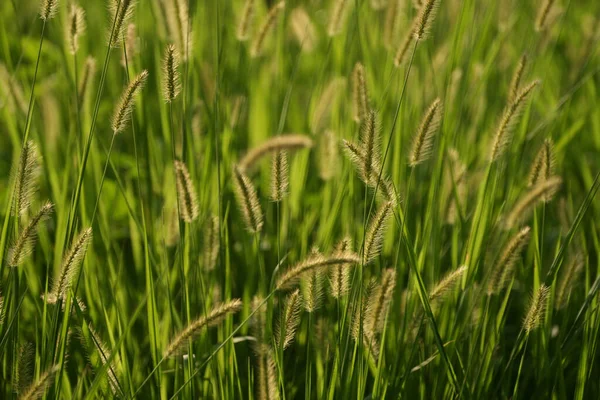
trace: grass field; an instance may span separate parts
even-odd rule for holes
[[[0,398],[93,399],[97,398],[226,399],[600,399],[600,202],[597,193],[600,182],[600,2],[592,0],[232,0],[94,0],[2,0],[0,10]]]

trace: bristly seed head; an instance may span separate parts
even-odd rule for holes
[[[523,327],[528,334],[539,326],[544,318],[545,313],[546,309],[549,292],[549,287],[542,284],[537,291],[532,297],[530,303],[528,311],[524,319],[523,323]]]
[[[394,204],[388,201],[380,206],[377,212],[370,221],[365,238],[363,253],[363,262],[365,265],[375,260],[381,251],[385,232],[390,218],[392,216]]]
[[[409,165],[413,167],[427,160],[431,153],[434,137],[440,125],[442,110],[441,100],[437,97],[433,102],[428,109],[423,118],[420,126],[414,139],[412,148],[409,159]]]
[[[145,84],[149,73],[144,69],[133,81],[131,81],[123,93],[113,115],[112,124],[112,130],[115,135],[123,131],[128,123],[129,122],[135,99],[139,92],[141,91]]]
[[[111,25],[112,29],[109,33],[109,43],[111,47],[119,47],[121,44],[126,32],[126,28],[134,10],[135,2],[134,0],[111,0],[110,13],[114,19]]]
[[[237,39],[242,42],[248,40],[250,36],[250,27],[254,14],[254,6],[255,0],[246,0],[240,19],[237,29],[236,34]]]
[[[199,216],[199,206],[196,191],[188,170],[186,166],[183,162],[176,160],[174,163],[176,179],[176,183],[179,206],[180,213],[181,213],[180,217],[187,223],[193,222]]]
[[[420,41],[427,39],[437,12],[437,9],[439,5],[439,0],[428,0],[420,7],[419,11],[414,28],[414,33],[413,33],[415,40]]]
[[[250,54],[252,58],[258,57],[262,52],[264,45],[265,40],[268,34],[273,28],[277,22],[277,18],[281,12],[285,7],[285,1],[280,1],[271,8],[268,13],[262,26],[253,42],[250,50]]]
[[[539,85],[539,81],[535,80],[518,92],[518,93],[514,100],[506,106],[495,136],[490,154],[491,163],[495,161],[503,154],[511,139],[512,132],[518,121],[522,110],[528,98],[535,87]]]
[[[24,228],[16,242],[9,248],[7,260],[10,267],[15,267],[23,263],[27,256],[32,253],[37,236],[37,227],[50,216],[53,211],[53,204],[47,201],[30,221],[28,225]]]
[[[58,0],[43,0],[41,6],[40,12],[40,16],[42,20],[46,21],[53,18],[56,14],[58,6]]]
[[[285,196],[287,195],[289,187],[289,170],[287,152],[283,151],[276,151],[273,156],[271,174],[271,199],[275,202],[282,201]]]
[[[86,31],[85,11],[78,5],[74,3],[70,5],[69,11],[68,22],[66,26],[65,32],[66,40],[68,44],[69,52],[74,55],[78,50],[79,46],[79,37]]]
[[[236,200],[241,211],[248,230],[253,233],[257,233],[262,230],[263,222],[263,215],[258,198],[256,190],[250,179],[246,175],[238,166],[234,166],[233,173]]]
[[[179,55],[174,45],[169,44],[165,50],[165,53],[163,58],[162,73],[162,89],[164,98],[167,103],[171,102],[179,95],[181,88],[179,72]]]
[[[366,118],[369,108],[368,92],[364,65],[357,61],[354,68],[353,73],[352,89],[353,94],[354,120],[359,123]]]
[[[11,174],[11,179],[14,183],[15,187],[14,196],[12,207],[12,215],[24,215],[29,208],[32,199],[37,189],[37,185],[40,172],[40,158],[37,147],[33,141],[29,141],[24,145],[19,158],[18,164]]]

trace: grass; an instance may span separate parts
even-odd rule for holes
[[[85,16],[64,1],[1,1],[0,7],[0,198],[0,398],[323,399],[354,398],[514,398],[588,399],[600,397],[598,339],[600,332],[600,203],[596,194],[600,185],[599,4],[593,1],[526,2],[329,0],[241,1],[126,0],[81,2]]]

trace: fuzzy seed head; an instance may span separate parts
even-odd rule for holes
[[[78,90],[78,97],[80,102],[83,103],[85,100],[89,92],[89,88],[93,83],[96,71],[96,61],[93,57],[89,56],[86,59],[81,79],[79,83]]]
[[[24,390],[20,398],[22,400],[30,400],[41,399],[54,382],[55,375],[61,368],[61,364],[56,364],[49,369],[42,373],[38,380],[31,384],[28,388]]]
[[[176,160],[174,164],[175,169],[177,194],[179,204],[180,216],[183,221],[187,223],[190,223],[197,219],[199,212],[199,205],[195,188],[186,165],[183,162]]]
[[[330,292],[332,297],[339,299],[347,294],[350,289],[350,265],[336,264],[331,267],[329,280],[330,284]],[[335,248],[334,254],[343,254],[352,250],[352,241],[350,237],[346,237],[337,244]]]
[[[511,211],[505,219],[505,227],[509,229],[515,226],[519,222],[525,220],[529,215],[532,209],[540,202],[550,202],[562,184],[562,180],[559,176],[554,176],[537,184],[516,203]]]
[[[17,166],[13,170],[11,180],[14,182],[15,188],[12,210],[12,215],[22,215],[26,213],[29,208],[34,195],[37,190],[38,179],[40,174],[40,156],[37,147],[33,141],[28,141],[23,148]]]
[[[503,113],[503,116],[497,129],[490,154],[490,160],[493,162],[497,160],[504,152],[510,142],[514,128],[518,124],[520,115],[524,107],[526,102],[534,88],[540,83],[536,80],[531,83],[519,91],[514,100],[508,104]]]
[[[22,230],[20,236],[16,241],[9,249],[7,259],[9,266],[14,267],[21,265],[32,252],[37,238],[37,229],[40,224],[49,218],[53,211],[53,204],[49,202],[46,202],[29,222],[27,226]]]
[[[452,292],[456,286],[460,281],[467,270],[467,266],[464,265],[446,275],[433,289],[430,293],[429,298],[430,302],[434,303],[438,303],[444,300],[444,298]]]
[[[271,173],[271,200],[275,202],[280,202],[287,195],[289,187],[289,169],[287,152],[283,151],[277,151],[273,154]]]
[[[53,285],[51,296],[57,299],[66,299],[67,292],[77,280],[80,268],[87,251],[88,246],[92,239],[92,228],[84,229],[74,241],[69,251],[64,258],[62,263],[60,275]]]
[[[283,272],[277,280],[275,285],[277,290],[284,290],[291,289],[300,279],[308,274],[317,270],[322,271],[333,265],[337,265],[341,264],[348,267],[352,265],[360,262],[360,257],[350,250],[343,253],[339,253],[337,252],[329,256],[325,256],[319,253],[313,252],[307,258],[291,267],[287,271]]]
[[[279,151],[289,151],[313,147],[313,140],[308,136],[300,134],[282,134],[270,138],[264,142],[248,151],[241,159],[238,166],[243,171],[250,170],[255,165],[265,156],[271,153]]]
[[[549,292],[549,287],[542,284],[537,291],[532,297],[530,303],[528,311],[524,319],[523,323],[523,327],[528,334],[539,326],[544,318],[546,309]]]
[[[174,45],[170,44],[167,47],[164,54],[162,68],[162,88],[164,100],[168,103],[172,102],[179,94],[181,89],[179,71],[179,55]]]
[[[519,93],[521,81],[526,68],[528,59],[526,54],[523,54],[521,57],[516,69],[514,73],[509,86],[508,97],[508,104],[513,103]]]
[[[343,27],[343,21],[348,1],[349,0],[335,0],[333,8],[331,12],[327,31],[329,37],[333,37],[339,34]]]
[[[439,128],[442,114],[443,113],[441,101],[438,97],[430,106],[422,119],[421,124],[414,139],[409,159],[409,165],[413,167],[427,160],[431,154],[433,144],[433,140]]]
[[[488,283],[487,294],[490,295],[499,293],[506,285],[509,282],[513,275],[514,268],[519,259],[522,252],[526,247],[530,238],[530,227],[526,226],[517,233],[507,244],[503,249],[500,256],[496,262],[493,268],[491,277]]]
[[[262,26],[254,40],[251,47],[250,52],[251,57],[255,58],[261,55],[267,35],[273,30],[276,23],[279,15],[285,7],[285,1],[280,1],[273,6],[269,11]]]
[[[373,337],[383,331],[387,315],[392,299],[396,283],[396,269],[389,268],[384,271],[380,282],[371,290],[370,295],[367,299],[367,305],[364,317],[365,323],[363,328],[368,337]]]
[[[554,147],[552,139],[547,138],[544,142],[543,146],[539,151],[531,167],[529,178],[528,187],[533,187],[540,183],[549,179],[553,176],[554,172],[555,159],[554,152]]]
[[[220,231],[219,216],[210,216],[207,221],[204,230],[203,265],[205,270],[208,271],[214,270],[218,260],[220,245]]]
[[[65,35],[69,50],[70,54],[74,54],[78,51],[79,45],[79,37],[84,34],[86,29],[85,12],[81,7],[74,3],[72,3],[69,8],[69,12]]]
[[[318,40],[316,29],[307,12],[301,7],[296,7],[290,14],[290,29],[296,40],[301,47],[302,51],[309,52],[313,51],[317,44]]]
[[[129,84],[123,93],[120,100],[115,109],[112,120],[112,130],[115,135],[123,131],[129,123],[134,103],[136,98],[143,88],[147,80],[148,72],[144,70],[132,81]]]
[[[420,7],[419,12],[416,21],[413,35],[415,40],[420,41],[427,39],[437,13],[437,11],[439,4],[439,0],[426,0],[424,4]]]
[[[364,243],[363,262],[366,265],[375,260],[381,251],[383,244],[384,235],[393,211],[394,204],[391,202],[385,202],[380,207],[371,220],[369,224]]]
[[[187,350],[188,345],[202,333],[205,328],[215,326],[225,319],[228,315],[236,313],[242,309],[242,302],[238,299],[234,299],[226,303],[218,305],[211,310],[208,314],[199,318],[192,322],[172,339],[163,354],[163,358],[167,358],[180,355]]]
[[[243,42],[248,40],[250,36],[250,28],[254,14],[255,0],[246,0],[239,22],[237,27],[236,36],[238,40]]]
[[[56,14],[58,7],[58,0],[42,0],[40,12],[40,16],[42,20],[46,21],[53,18]]]
[[[263,215],[258,198],[256,190],[250,179],[248,177],[240,168],[235,166],[233,173],[236,200],[241,211],[248,231],[253,233],[257,233],[261,231],[263,224]]]
[[[111,25],[111,31],[109,31],[109,43],[111,47],[115,48],[120,46],[125,36],[127,25],[133,14],[135,4],[135,0],[111,0],[110,11],[111,16],[114,18]]]
[[[286,297],[283,306],[283,311],[280,318],[278,320],[274,330],[275,344],[285,350],[293,342],[297,328],[299,324],[302,307],[302,297],[299,289],[297,289]]]
[[[354,115],[354,120],[359,123],[366,118],[369,108],[369,104],[368,91],[366,81],[365,70],[363,64],[358,61],[355,65],[353,72],[353,78],[352,82]]]

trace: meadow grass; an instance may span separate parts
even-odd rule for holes
[[[137,0],[68,1],[64,0],[5,0],[0,7],[0,398],[93,399],[97,398],[224,399],[477,399],[486,398],[587,399],[600,397],[600,201],[596,195],[600,184],[600,54],[600,5],[597,1],[357,0]]]

